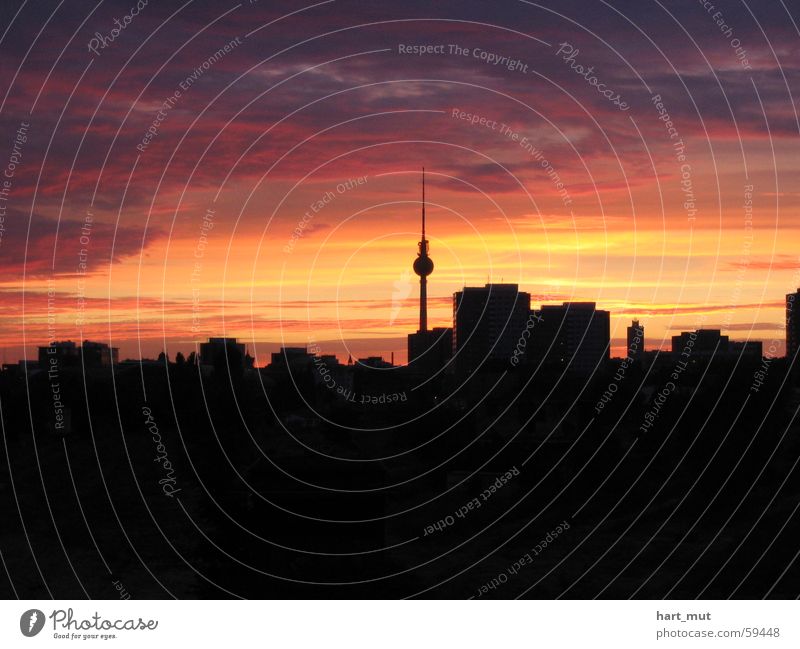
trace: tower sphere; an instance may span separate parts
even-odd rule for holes
[[[434,266],[432,259],[427,256],[418,256],[413,263],[414,272],[421,277],[430,275],[433,272]]]

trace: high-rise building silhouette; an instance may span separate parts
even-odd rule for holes
[[[429,243],[426,238],[426,224],[425,179],[423,167],[422,174],[422,221],[421,238],[419,243],[417,256],[413,264],[413,269],[420,279],[419,329],[416,333],[408,335],[408,362],[412,367],[421,371],[434,371],[446,365],[452,353],[452,328],[436,328],[428,331],[427,318],[427,277],[433,272],[434,266],[433,262],[429,255]]]
[[[795,357],[800,347],[800,288],[794,293],[786,294],[786,355],[790,360]]]
[[[644,350],[645,343],[644,326],[640,324],[639,320],[633,320],[631,324],[627,329],[627,347],[626,352],[628,357],[634,360],[642,358],[642,353]]]
[[[467,287],[453,295],[454,322],[453,337],[453,348],[460,370],[469,372],[474,371],[486,361],[509,361],[525,328],[530,312],[530,293],[520,292],[517,284],[487,284],[483,287]]]
[[[529,357],[529,361],[538,362],[545,361],[567,366],[576,374],[589,374],[610,356],[610,312],[603,310],[597,310],[595,302],[565,302],[560,305],[544,305],[538,310],[532,312],[533,324]]]

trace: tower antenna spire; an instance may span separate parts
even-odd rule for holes
[[[425,169],[423,165],[422,172],[422,239],[425,240],[425,209],[426,205],[425,194]]]
[[[419,332],[427,332],[427,277],[433,272],[434,266],[432,261],[428,255],[429,251],[429,245],[426,238],[425,227],[426,215],[425,211],[426,207],[425,192],[425,169],[423,166],[422,171],[422,226],[421,239],[418,245],[418,255],[414,262],[413,267],[415,272],[420,278],[420,315]]]

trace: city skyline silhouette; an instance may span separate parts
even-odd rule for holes
[[[285,640],[270,621],[226,600],[300,600],[312,623],[288,640],[304,646],[323,628],[330,642],[353,638],[313,607],[336,600],[536,600],[537,638],[571,644],[587,629],[622,646],[637,646],[699,630],[714,637],[792,639],[792,627],[775,601],[798,598],[800,518],[800,270],[797,175],[800,14],[792,3],[521,1],[374,2],[261,0],[241,3],[78,2],[9,0],[0,11],[0,347],[0,597],[54,602],[16,607],[12,639],[43,633],[57,640],[132,630],[103,628],[121,605],[153,646],[168,639],[239,642],[244,629],[269,643]],[[619,624],[591,622],[599,600],[649,600],[652,612]],[[225,600],[217,613],[190,629],[166,608],[142,609],[161,599],[196,600],[183,606],[199,621],[208,601]],[[474,616],[470,639],[508,640],[501,618]],[[578,600],[565,609],[578,626],[548,613],[549,600]],[[743,615],[732,600],[773,600]],[[436,616],[436,637],[458,640]],[[426,636],[414,615],[405,627]]]

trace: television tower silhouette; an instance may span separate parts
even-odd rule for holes
[[[421,239],[418,245],[419,250],[413,265],[414,272],[420,277],[420,312],[419,333],[427,333],[427,277],[433,272],[434,266],[432,259],[428,256],[429,250],[429,243],[426,238],[425,229],[425,222],[426,218],[425,209],[425,170],[423,166],[422,171],[422,222]]]

